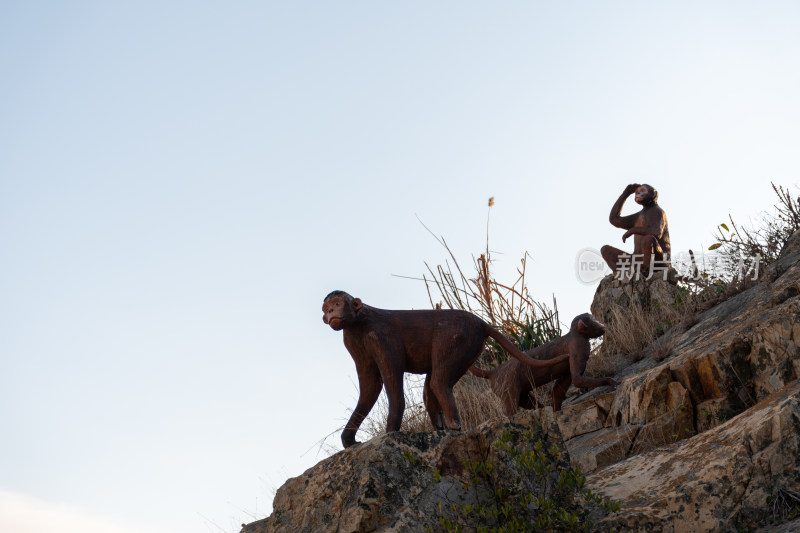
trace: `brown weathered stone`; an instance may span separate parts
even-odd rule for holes
[[[591,488],[622,503],[622,511],[602,525],[630,531],[734,531],[765,515],[770,489],[780,486],[799,487],[800,481],[800,383],[796,383],[779,394],[769,397],[736,418],[706,432],[667,447],[638,455],[598,471],[588,477],[588,483]]]
[[[581,435],[601,429],[604,425],[607,413],[600,408],[594,401],[589,401],[568,406],[556,413],[556,419],[564,439],[568,440]]]
[[[615,309],[628,310],[632,305],[645,309],[662,305],[668,305],[675,301],[675,283],[658,278],[650,280],[631,280],[617,279],[611,274],[602,279],[596,291],[590,310],[597,319],[608,325],[614,322],[615,316]]]
[[[688,392],[679,382],[674,381],[669,383],[666,390],[667,394],[664,406],[664,410],[653,418],[649,418],[646,424],[640,429],[630,453],[633,455],[695,435],[692,404]]]
[[[583,472],[590,472],[596,469],[624,459],[629,453],[630,448],[641,426],[636,425],[604,428],[592,433],[573,438],[566,442],[566,446],[569,452],[572,465],[579,468]]]
[[[438,525],[439,504],[473,503],[475,490],[463,491],[462,484],[468,477],[464,463],[491,459],[500,476],[505,476],[503,461],[498,459],[498,449],[492,445],[506,430],[516,439],[523,439],[528,428],[514,423],[493,421],[469,432],[440,431],[429,433],[393,432],[344,450],[322,461],[301,475],[289,480],[277,491],[271,516],[244,526],[241,533],[302,533],[394,531],[422,531],[426,525]],[[560,439],[550,412],[551,425],[546,433],[538,426],[533,433],[533,440]],[[568,454],[564,452],[549,475],[550,486],[558,480],[559,470],[568,468]],[[437,483],[435,471],[441,476]],[[539,419],[535,414],[528,420]]]
[[[695,425],[698,433],[702,432],[717,426],[721,423],[727,421],[727,416],[725,413],[731,411],[726,398],[716,398],[704,402],[696,406],[695,421]]]

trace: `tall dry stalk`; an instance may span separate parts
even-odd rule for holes
[[[449,259],[434,268],[425,261],[425,267],[429,272],[422,277],[432,308],[440,308],[461,309],[480,316],[491,325],[500,329],[516,338],[520,333],[521,325],[539,324],[543,326],[541,329],[552,337],[561,334],[556,303],[554,298],[552,309],[532,298],[526,283],[526,270],[529,253],[524,253],[516,270],[517,277],[509,284],[499,282],[491,272],[492,256],[489,244],[489,217],[494,201],[493,196],[488,202],[486,245],[484,252],[473,260],[474,277],[467,276],[444,238],[436,235],[421,221],[422,226],[439,242],[449,255]],[[434,301],[432,287],[438,294],[438,302]]]
[[[413,278],[424,282],[432,307],[464,310],[477,315],[509,336],[523,350],[530,349],[561,335],[555,298],[552,309],[532,299],[526,281],[527,251],[521,259],[513,283],[502,283],[495,279],[491,269],[492,261],[489,245],[489,215],[495,199],[491,197],[488,204],[486,244],[485,250],[476,259],[473,255],[473,277],[467,276],[444,238],[437,236],[421,221],[422,226],[445,248],[449,259],[434,268],[425,263],[428,273],[421,278]],[[487,381],[468,374],[455,385],[454,392],[464,430],[474,428],[490,418],[503,415],[501,400],[491,391]],[[412,431],[433,431],[422,401],[423,377],[406,375],[405,384],[406,406],[401,429]],[[363,431],[372,437],[383,433],[388,412],[388,403],[383,393],[363,425]],[[505,352],[490,339],[482,358],[481,365],[498,365],[506,359]],[[547,391],[538,391],[540,403],[546,405],[551,401],[544,397]],[[438,302],[434,301],[433,292],[438,292]]]

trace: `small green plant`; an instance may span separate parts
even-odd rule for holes
[[[540,438],[534,439],[533,429],[516,434],[506,430],[494,442],[486,457],[463,463],[465,474],[460,487],[473,497],[460,499],[461,503],[439,504],[438,524],[426,527],[426,531],[445,531],[450,532],[475,531],[483,533],[550,531],[591,531],[595,524],[594,519],[619,510],[619,504],[591,491],[585,487],[586,480],[577,468],[570,468],[565,455],[556,443],[548,444]]]
[[[403,457],[405,458],[408,463],[412,464],[416,464],[416,463],[418,459],[416,455],[413,452],[409,450],[404,450],[402,453]]]
[[[557,321],[557,316],[554,311],[539,319],[528,315],[519,320],[515,319],[510,319],[498,326],[512,341],[522,351],[530,350],[557,338],[562,334]],[[508,355],[492,338],[487,341],[487,349],[481,360],[496,367],[508,359]]]
[[[684,305],[688,300],[691,294],[689,288],[685,286],[677,286],[674,293],[674,306],[680,307]]]
[[[709,247],[710,250],[717,250],[729,266],[729,270],[723,273],[727,279],[733,279],[741,276],[739,263],[742,258],[758,258],[762,268],[775,261],[793,233],[800,229],[800,197],[792,197],[789,189],[771,183],[772,188],[778,198],[773,213],[763,213],[760,225],[747,227],[737,225],[729,215],[730,227],[724,223],[718,225],[716,238],[718,242]]]

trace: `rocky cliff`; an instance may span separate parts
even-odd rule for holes
[[[762,273],[760,283],[699,315],[690,329],[666,332],[661,344],[673,347],[667,358],[646,352],[644,358],[620,372],[618,390],[596,389],[582,395],[574,393],[561,411],[554,414],[550,409],[522,412],[511,420],[491,420],[473,432],[397,433],[377,438],[324,460],[278,490],[270,517],[245,526],[243,533],[282,531],[415,531],[427,526],[439,528],[440,502],[451,503],[446,491],[463,483],[465,465],[479,457],[489,457],[496,438],[511,431],[518,438],[524,428],[535,428],[540,440],[565,443],[564,459],[587,475],[588,487],[621,503],[621,509],[596,526],[599,530],[652,531],[751,531],[763,527],[793,531],[800,523],[791,521],[800,504],[800,274],[800,232],[786,246],[779,260]]]

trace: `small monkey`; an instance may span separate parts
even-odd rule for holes
[[[544,360],[559,361],[556,365],[545,367],[522,366],[518,360],[509,360],[494,369],[486,370],[473,366],[469,369],[472,374],[489,380],[493,390],[503,401],[504,411],[507,416],[513,415],[520,407],[530,409],[534,407],[530,391],[534,388],[555,381],[552,398],[554,411],[559,411],[569,386],[573,385],[579,388],[592,388],[604,385],[616,387],[616,381],[610,378],[590,378],[583,376],[590,353],[590,339],[602,336],[606,327],[587,312],[574,318],[567,334],[535,348],[524,352],[526,356]],[[563,354],[567,354],[567,359],[562,359]]]

